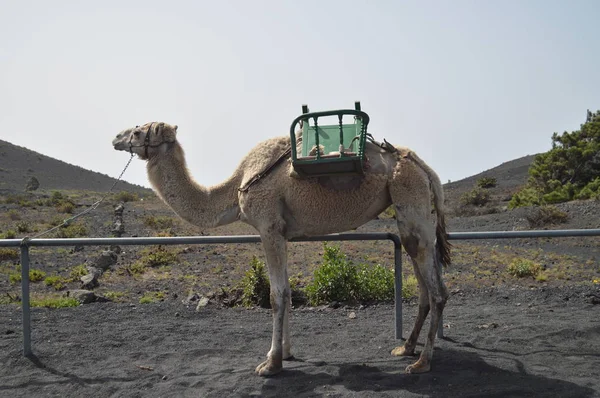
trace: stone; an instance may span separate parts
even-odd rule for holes
[[[78,300],[81,304],[87,304],[96,301],[97,297],[92,291],[81,289],[73,289],[75,290],[70,290],[68,293],[69,296],[74,298]]]
[[[31,176],[28,180],[26,184],[25,190],[28,191],[34,191],[38,189],[40,184],[37,178],[33,176]]]
[[[206,297],[202,296],[199,301],[197,306],[196,309],[198,311],[205,307],[209,304],[210,299]]]
[[[98,278],[96,273],[88,273],[88,274],[81,277],[80,279],[82,283],[82,288],[87,290],[92,289],[98,286],[99,284],[98,280],[96,279]]]
[[[95,260],[94,265],[97,268],[103,270],[101,271],[105,271],[117,262],[118,258],[117,254],[115,252],[107,250],[108,251],[103,251],[99,257]]]
[[[348,316],[349,319],[356,319],[357,316],[355,312],[353,311],[354,312],[350,312]]]

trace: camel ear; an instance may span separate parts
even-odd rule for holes
[[[164,128],[165,124],[164,122],[159,122],[158,124],[157,122],[155,129],[155,134],[157,135],[161,135],[159,134],[163,133]]]

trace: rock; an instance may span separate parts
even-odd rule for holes
[[[477,329],[486,329],[497,328],[498,326],[498,324],[494,322],[487,324],[485,324],[477,326]]]
[[[112,251],[103,251],[101,255],[95,260],[94,265],[95,267],[100,269],[103,271],[105,271],[113,265],[116,264],[118,257],[116,253]]]
[[[341,305],[338,301],[334,301],[330,303],[328,307],[331,308],[336,309],[340,307]]]
[[[28,180],[26,184],[25,190],[28,191],[34,191],[38,189],[40,184],[37,178],[33,176],[31,176]]]
[[[74,289],[76,290],[72,290],[68,291],[68,295],[76,299],[82,304],[86,304],[91,303],[97,300],[97,296],[92,291],[80,289]]]
[[[592,295],[589,300],[590,303],[594,305],[596,305],[600,304],[600,297],[595,295]]]
[[[89,273],[89,274],[82,276],[80,279],[82,283],[82,288],[85,289],[92,289],[98,286],[99,284],[98,280],[97,279],[97,275],[94,273]]]
[[[354,312],[350,312],[348,316],[349,319],[356,319],[357,316],[355,312],[353,311]]]
[[[182,303],[185,304],[190,304],[198,300],[201,297],[197,294],[195,293],[191,293],[186,299],[182,300]]]
[[[209,304],[210,299],[206,297],[202,296],[199,301],[197,306],[196,309],[198,311],[205,307]]]

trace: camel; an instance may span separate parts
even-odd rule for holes
[[[291,295],[287,267],[287,241],[292,238],[343,232],[355,229],[373,219],[392,204],[395,208],[397,224],[403,246],[411,258],[419,287],[419,310],[412,332],[404,344],[393,349],[390,354],[397,356],[414,356],[418,338],[425,319],[431,310],[430,326],[423,349],[417,361],[406,367],[406,373],[421,373],[430,371],[436,333],[448,296],[439,265],[448,265],[450,261],[450,247],[445,230],[442,186],[436,173],[408,148],[367,142],[366,151],[369,166],[364,175],[352,176],[295,178],[289,156],[282,161],[282,154],[289,153],[291,141],[289,136],[271,138],[259,143],[242,159],[233,175],[218,185],[206,187],[195,182],[188,171],[183,149],[177,140],[177,126],[162,122],[154,122],[122,130],[112,142],[114,149],[129,152],[146,161],[149,181],[157,195],[182,219],[201,228],[211,228],[238,221],[246,222],[258,231],[264,251],[271,285],[270,298],[273,320],[271,345],[265,359],[254,371],[261,376],[272,376],[283,370],[283,360],[293,358],[288,324],[291,310]]]

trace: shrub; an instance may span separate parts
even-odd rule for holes
[[[114,302],[122,302],[124,295],[125,297],[125,292],[108,291],[103,294],[107,299],[108,299]]]
[[[77,299],[70,297],[48,297],[43,299],[32,298],[30,302],[30,306],[33,307],[61,308],[76,307],[80,305],[79,301]]]
[[[394,275],[394,270],[378,265],[371,266],[371,265],[362,264],[358,266],[357,279],[359,290],[357,295],[359,300],[373,300],[384,301],[393,300],[395,294]]]
[[[144,249],[142,252],[142,257],[137,261],[132,264],[129,268],[129,272],[132,274],[143,274],[147,268],[165,266],[172,264],[178,261],[178,255],[176,251],[166,249],[159,245],[156,249]]]
[[[581,189],[581,191],[575,195],[575,199],[593,199],[591,198],[600,199],[600,177],[598,177]]]
[[[52,287],[56,290],[61,290],[65,288],[65,283],[64,285],[65,280],[61,277],[56,275],[52,276],[49,276],[45,278],[44,282],[46,286]]]
[[[0,235],[0,238],[3,239],[15,239],[16,237],[16,232],[12,230],[7,230],[6,232]]]
[[[88,273],[85,263],[72,268],[70,272],[68,282],[73,282],[78,280],[83,276],[87,275]]]
[[[11,284],[15,284],[20,283],[22,279],[21,274],[21,272],[14,272],[9,274],[9,281]]]
[[[56,235],[59,238],[69,238],[84,237],[88,235],[88,230],[86,226],[82,224],[78,223],[70,224],[61,227],[57,230]]]
[[[357,281],[358,277],[356,268],[346,257],[341,251],[339,247],[332,247],[324,243],[324,247],[323,264],[316,269],[313,276],[313,280],[307,285],[306,290],[308,299],[311,304],[316,305],[323,302],[342,301],[350,300],[355,298],[357,294]]]
[[[508,204],[508,209],[512,209],[520,207],[539,205],[543,203],[542,195],[535,189],[530,187],[526,187],[517,192],[511,199]]]
[[[18,259],[20,256],[19,251],[16,249],[4,248],[0,248],[0,261],[5,261],[10,260],[10,261]]]
[[[20,221],[16,223],[17,232],[21,233],[25,233],[30,232],[31,228],[30,224],[26,221]]]
[[[7,214],[10,219],[14,221],[22,219],[20,213],[15,210],[16,209],[12,209],[8,211]]]
[[[554,206],[550,205],[543,205],[545,206],[538,207],[534,209],[528,214],[527,214],[526,218],[529,223],[530,228],[536,228],[554,224],[558,224],[566,222],[568,218],[568,214]]]
[[[173,218],[161,216],[146,216],[144,220],[144,224],[156,230],[163,230],[168,229],[173,227],[175,222]]]
[[[416,296],[418,292],[418,283],[417,279],[414,275],[410,275],[403,278],[402,291],[402,297],[405,299],[409,299]]]
[[[161,291],[157,292],[145,292],[141,298],[139,299],[139,303],[142,304],[147,304],[162,301],[166,298],[166,293]]]
[[[541,270],[541,265],[531,260],[519,258],[516,258],[509,264],[508,269],[509,274],[519,278],[531,276],[536,277]]]
[[[497,181],[495,177],[483,177],[477,180],[477,187],[484,188],[492,188],[497,186]]]
[[[41,281],[46,277],[46,273],[42,271],[33,269],[29,271],[29,281],[33,283]],[[10,274],[9,275],[9,282],[12,284],[20,283],[22,279],[20,270],[16,271],[18,272],[14,272]]]
[[[55,206],[56,210],[61,213],[65,213],[70,214],[74,212],[75,206],[73,203],[64,201],[59,204]]]
[[[265,264],[259,260],[255,255],[251,261],[250,268],[245,274],[241,282],[242,296],[242,304],[245,306],[250,306],[257,305],[266,308],[270,308],[270,284],[268,276],[265,269]]]
[[[137,194],[125,191],[120,191],[122,192],[116,193],[113,197],[115,201],[122,202],[127,202],[138,201],[139,199],[138,195]]]
[[[364,264],[354,265],[341,251],[339,247],[331,247],[324,243],[323,263],[315,270],[312,281],[306,286],[305,291],[310,304],[315,305],[325,302],[358,300],[359,301],[384,301],[393,300],[395,293],[394,270],[380,265],[370,265]],[[416,280],[414,276],[406,279],[401,293],[405,298],[412,297],[416,291]]]
[[[477,187],[472,190],[468,192],[466,192],[462,195],[460,200],[463,205],[468,205],[483,206],[490,201],[490,195],[488,190],[481,188]]]
[[[30,282],[36,283],[34,282],[39,282],[45,279],[46,275],[46,273],[40,270],[33,269],[29,271],[29,278]]]

